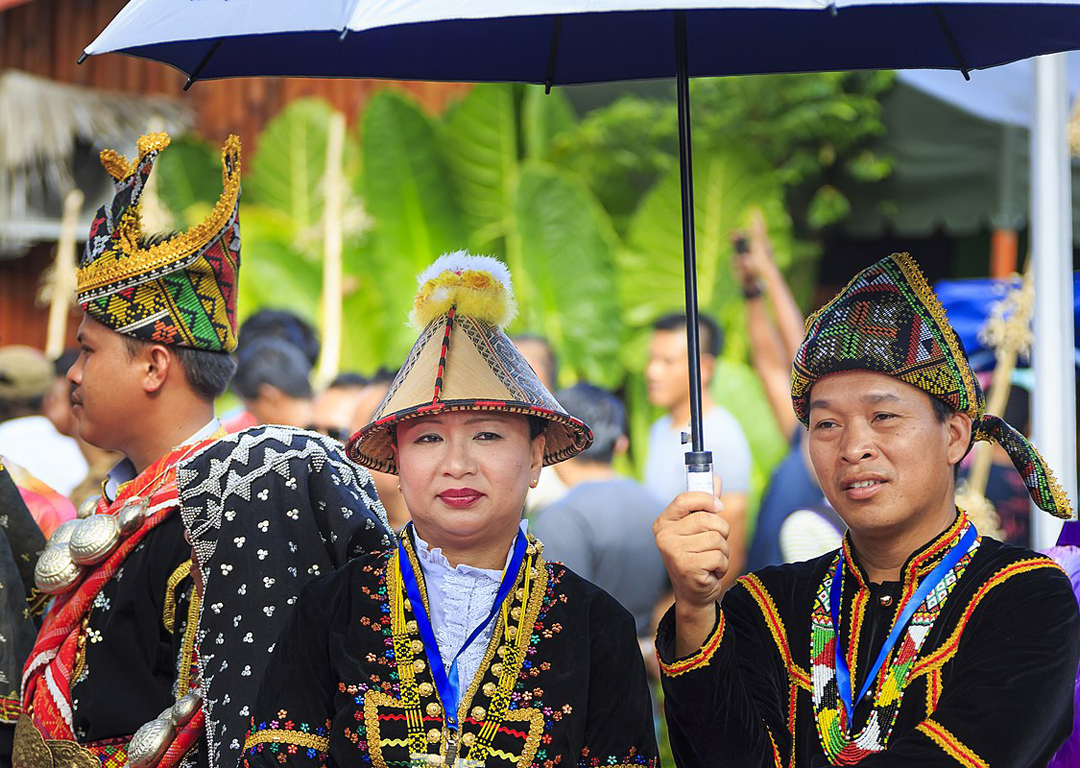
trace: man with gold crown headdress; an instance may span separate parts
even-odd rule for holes
[[[840,549],[810,561],[762,569],[740,579],[721,601],[720,579],[726,571],[726,524],[717,514],[719,500],[702,493],[679,494],[653,526],[675,590],[676,604],[660,623],[656,644],[661,663],[668,725],[676,763],[681,766],[1006,766],[1016,768],[1044,767],[1072,728],[1073,685],[1080,653],[1080,619],[1068,578],[1053,561],[1026,549],[982,537],[954,501],[955,471],[975,440],[994,440],[1007,451],[1036,505],[1055,516],[1069,517],[1069,502],[1042,458],[1025,438],[997,416],[985,414],[985,400],[959,340],[913,259],[898,253],[867,268],[807,322],[806,335],[793,364],[792,397],[795,413],[807,429],[810,457],[826,497],[849,528]]]
[[[80,435],[90,443],[123,453],[126,458],[110,473],[96,506],[55,533],[39,561],[35,575],[38,589],[56,596],[23,673],[23,711],[17,727],[13,758],[15,768],[46,766],[169,768],[180,765],[234,766],[250,703],[279,630],[304,582],[388,541],[385,517],[368,473],[343,457],[340,444],[316,433],[282,427],[256,427],[227,437],[212,409],[235,369],[237,281],[240,263],[240,142],[231,135],[222,152],[224,190],[209,218],[186,232],[163,238],[146,238],[140,230],[139,201],[155,159],[170,143],[165,133],[141,137],[133,164],[111,151],[101,153],[104,166],[116,180],[115,200],[96,215],[78,274],[78,299],[86,315],[79,329],[80,357],[68,373]]]
[[[223,193],[208,218],[188,231],[162,238],[147,238],[140,228],[140,200],[156,157],[170,142],[163,132],[140,137],[137,158],[131,162],[107,149],[101,161],[115,181],[114,200],[97,211],[78,270],[77,299],[85,314],[77,335],[81,354],[68,373],[74,412],[82,439],[126,456],[104,481],[101,496],[83,505],[83,518],[62,525],[51,538],[34,572],[38,589],[55,597],[23,672],[23,711],[16,732],[13,761],[17,767],[151,765],[128,742],[139,728],[171,707],[170,757],[160,765],[176,765],[199,735],[202,718],[194,688],[193,638],[199,606],[191,581],[190,545],[184,539],[178,508],[176,473],[179,462],[224,434],[213,413],[213,402],[225,389],[236,365],[229,354],[235,348],[237,281],[240,264],[240,141],[231,135],[222,150]]]

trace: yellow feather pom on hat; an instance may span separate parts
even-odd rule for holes
[[[507,266],[493,257],[472,255],[465,251],[457,251],[440,256],[418,278],[418,289],[409,320],[421,330],[436,319],[448,313],[451,307],[456,307],[455,312],[486,321],[503,328],[513,320],[518,311]]]

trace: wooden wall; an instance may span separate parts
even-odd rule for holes
[[[0,260],[0,346],[11,344],[24,344],[44,349],[46,342],[48,306],[37,302],[43,274],[53,262],[55,245],[50,243],[34,246],[25,256],[16,259]],[[74,307],[69,316],[66,347],[73,346],[78,325],[81,321],[81,311]]]
[[[149,94],[164,94],[190,100],[197,115],[197,131],[209,141],[220,143],[230,131],[239,134],[247,147],[253,147],[257,131],[289,102],[303,96],[322,96],[353,120],[377,89],[391,87],[410,92],[422,105],[434,111],[442,111],[448,101],[468,88],[465,84],[425,83],[404,83],[364,80],[290,79],[249,78],[237,80],[198,82],[186,94],[181,90],[186,78],[168,66],[113,53],[90,58],[81,65],[75,64],[84,46],[90,43],[125,4],[126,0],[35,0],[0,11],[0,69],[15,68],[63,82],[93,87]]]

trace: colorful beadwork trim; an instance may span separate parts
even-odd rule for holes
[[[980,757],[943,726],[930,718],[917,725],[917,729],[929,738],[951,757],[967,768],[989,768],[989,764]]]
[[[979,545],[979,539],[975,538],[969,548],[920,604],[911,619],[898,646],[888,664],[882,667],[874,685],[873,708],[864,728],[854,734],[847,710],[840,701],[834,647],[839,640],[839,628],[834,627],[830,607],[830,596],[838,554],[824,576],[818,591],[811,616],[810,653],[813,672],[812,698],[818,735],[823,749],[833,765],[853,764],[869,755],[884,751],[898,716],[903,695],[911,678],[917,656],[951,592],[959,582]],[[933,559],[970,530],[970,524],[962,513],[955,524],[906,568],[907,584],[901,606],[909,600],[917,582],[914,577],[920,565]]]
[[[708,665],[722,641],[725,627],[725,620],[723,611],[721,609],[716,627],[698,651],[689,657],[666,664],[657,656],[661,669],[667,677],[674,677],[699,668]]]

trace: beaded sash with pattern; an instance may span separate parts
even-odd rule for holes
[[[835,658],[836,629],[833,625],[830,607],[830,594],[837,563],[834,557],[818,589],[811,616],[811,656],[813,689],[812,698],[818,734],[824,750],[832,765],[854,765],[870,754],[884,751],[896,721],[909,674],[924,643],[945,602],[962,576],[978,547],[979,538],[917,608],[895,651],[883,666],[867,696],[873,696],[873,708],[865,726],[858,734],[852,735],[847,712],[840,698]],[[965,520],[950,539],[951,545],[960,540],[971,524]],[[898,617],[905,606],[899,604],[896,613]],[[843,549],[836,556],[843,557]]]

